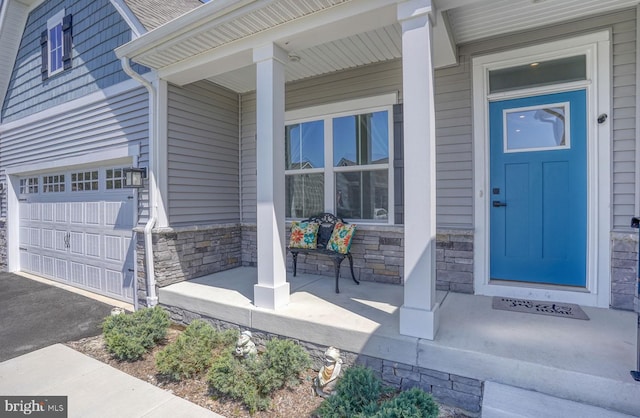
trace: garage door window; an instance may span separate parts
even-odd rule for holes
[[[31,194],[38,193],[39,189],[39,177],[32,177],[30,178],[26,178],[20,179],[20,194]]]
[[[65,192],[65,177],[64,173],[59,175],[55,175],[43,176],[43,192],[46,193]]]
[[[122,189],[124,185],[124,176],[122,168],[115,168],[111,169],[106,169],[106,189],[111,190]]]
[[[71,176],[71,192],[84,191],[96,191],[99,189],[98,182],[99,178],[98,173],[100,173],[97,170],[93,171],[87,171],[72,173]]]

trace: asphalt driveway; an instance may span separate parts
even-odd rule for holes
[[[110,314],[111,306],[65,290],[9,273],[0,272],[0,362],[7,360],[56,343],[62,343],[96,335],[101,332],[100,325],[105,316]]]

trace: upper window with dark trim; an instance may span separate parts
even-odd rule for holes
[[[63,9],[47,20],[47,29],[41,33],[41,50],[42,64],[41,71],[43,80],[72,67],[72,15],[65,15],[65,10]]]

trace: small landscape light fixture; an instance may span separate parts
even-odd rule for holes
[[[123,169],[124,179],[124,187],[133,188],[140,188],[144,187],[143,179],[147,177],[147,171],[146,167],[142,168],[129,168]]]

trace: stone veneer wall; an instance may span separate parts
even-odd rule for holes
[[[0,271],[7,271],[7,241],[6,218],[0,218]]]
[[[239,224],[225,224],[223,225],[213,225],[154,229],[152,241],[154,249],[154,264],[157,287],[163,287],[171,284],[238,267],[242,265],[242,232]],[[137,235],[137,265],[138,299],[142,304],[146,304],[146,285],[144,235],[142,230],[136,229]]]
[[[249,267],[257,267],[257,228],[256,224],[241,224],[242,236],[242,266]]]
[[[611,306],[614,308],[628,310],[634,310],[634,304],[638,296],[638,281],[637,277],[638,259],[638,233],[621,233],[613,232],[611,235],[611,281]]]
[[[442,290],[470,294],[474,294],[473,261],[473,231],[469,230],[443,230],[437,230],[436,243],[436,286],[437,290]]]
[[[481,410],[484,382],[479,380],[431,369],[424,368],[340,350],[345,366],[361,365],[371,368],[387,385],[403,390],[418,387],[433,395],[436,400],[443,404],[463,409],[471,416],[479,416]],[[179,324],[187,325],[195,319],[203,319],[219,330],[226,329],[241,329],[241,327],[235,324],[205,316],[179,308],[162,305],[170,314],[171,320]],[[309,352],[313,361],[313,368],[318,371],[323,363],[324,356],[323,354],[327,347],[312,343],[298,340],[297,342]],[[251,329],[254,342],[259,345],[264,345],[269,339],[278,338],[288,338],[275,334],[267,333],[260,330]]]
[[[404,271],[404,226],[377,226],[359,224],[351,248],[354,260],[354,273],[359,280],[401,284]],[[446,290],[463,293],[473,293],[473,232],[469,230],[439,230],[437,234],[436,253],[437,269],[437,281],[436,285],[439,290]],[[333,264],[327,257],[319,255],[301,255],[298,260],[298,272],[334,276]],[[256,228],[255,224],[242,224],[242,266],[257,266],[256,250],[257,246]],[[341,265],[341,277],[350,278],[348,260]],[[292,256],[287,253],[287,270],[292,271]],[[287,240],[289,239],[290,223],[287,223]]]

